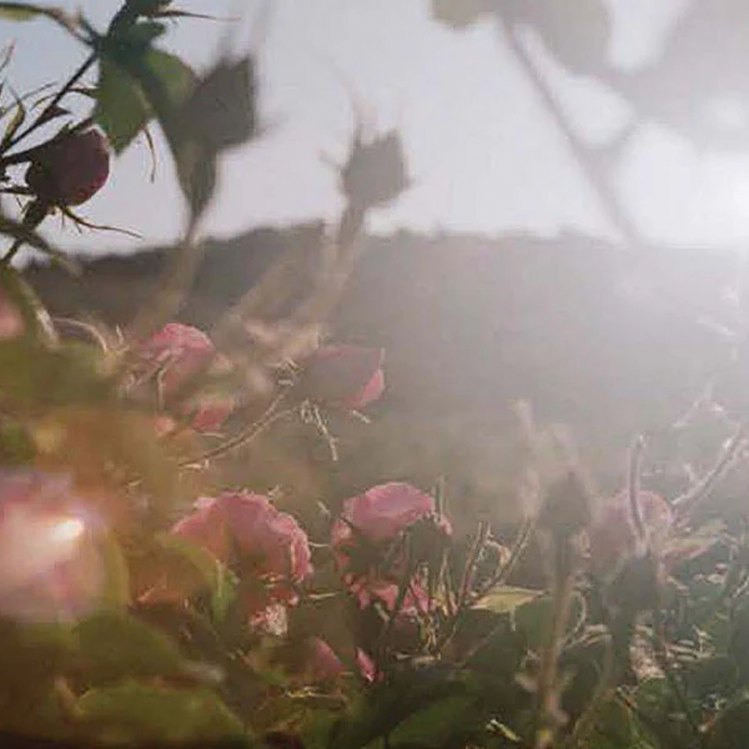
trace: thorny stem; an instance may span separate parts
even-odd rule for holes
[[[286,393],[281,393],[274,399],[260,418],[233,437],[210,449],[197,456],[186,459],[180,462],[179,467],[185,467],[194,466],[223,455],[255,439],[273,424],[295,413],[295,409],[276,410],[285,397]]]
[[[630,512],[638,541],[642,543],[646,540],[646,534],[640,499],[640,476],[642,457],[645,445],[645,441],[642,435],[638,435],[633,444],[630,453],[628,476],[628,495]]]
[[[554,608],[549,639],[542,653],[536,688],[536,709],[534,721],[534,749],[547,749],[551,737],[549,731],[549,720],[555,720],[554,714],[558,709],[557,705],[559,688],[558,679],[558,663],[564,641],[564,635],[573,597],[575,573],[574,567],[564,571],[561,580],[555,579],[553,594]],[[566,552],[573,552],[570,547]]]
[[[40,113],[37,118],[24,129],[15,134],[5,146],[3,152],[11,148],[37,129],[46,122],[50,114],[83,76],[91,68],[98,58],[98,54],[94,52],[87,57],[52,99],[49,103]]]
[[[738,458],[742,448],[746,447],[745,430],[743,425],[739,425],[719,456],[714,466],[697,484],[674,500],[673,504],[681,516],[681,522],[687,519],[688,515],[708,496],[713,487]]]
[[[598,198],[612,222],[624,240],[631,244],[641,244],[638,232],[622,210],[613,192],[589,157],[585,148],[580,145],[574,133],[568,124],[552,94],[518,40],[514,25],[508,19],[500,19],[498,25],[499,31],[504,33],[511,50],[536,89],[559,130],[563,135],[578,165],[593,188]]]

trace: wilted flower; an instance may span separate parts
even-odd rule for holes
[[[602,577],[610,577],[616,574],[625,562],[637,556],[643,551],[633,519],[628,491],[624,491],[606,501],[594,523],[590,527],[588,531],[591,565],[592,572]],[[639,491],[638,498],[646,539],[648,546],[656,551],[660,551],[672,527],[674,516],[670,505],[664,498],[652,491]]]
[[[353,411],[361,409],[378,399],[382,395],[385,385],[383,368],[384,350],[350,345],[330,345],[319,348],[306,359],[300,383],[300,389],[305,396],[323,405]]]
[[[312,571],[310,551],[306,534],[293,517],[275,508],[266,497],[248,492],[227,492],[216,498],[204,498],[198,501],[196,512],[175,524],[173,532],[204,548],[235,571],[244,584],[244,605],[251,617],[261,613],[272,603],[297,603],[297,587]]]
[[[40,199],[49,204],[64,206],[77,206],[87,201],[103,187],[109,175],[109,154],[107,140],[99,130],[91,129],[85,131],[66,134],[39,151],[32,161],[25,175],[26,183]]]
[[[92,535],[93,529],[81,501],[76,495],[67,477],[36,472],[35,471],[0,471],[0,615],[27,620],[42,621],[65,619],[86,613],[96,605],[103,585],[103,567],[98,548]]]
[[[407,562],[402,549],[392,555],[391,546],[399,540],[405,531],[415,529],[421,522],[432,522],[444,537],[452,533],[448,519],[437,516],[434,498],[405,483],[392,482],[374,487],[362,494],[346,500],[340,517],[332,528],[331,541],[338,565],[344,575],[344,579],[363,607],[379,599],[391,610],[395,607]],[[402,603],[402,611],[426,610],[428,597],[420,582],[415,578],[408,581],[409,586]]]

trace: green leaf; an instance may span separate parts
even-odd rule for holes
[[[246,735],[241,724],[215,694],[205,689],[183,690],[151,687],[128,682],[120,685],[98,688],[88,691],[78,701],[77,707],[83,720],[91,725],[100,741],[124,743],[161,742],[187,742],[214,741],[240,738]]]
[[[543,591],[522,588],[510,586],[499,586],[492,589],[476,602],[472,608],[483,610],[488,610],[498,614],[510,613],[519,607],[531,602],[543,594]]]
[[[20,98],[15,97],[15,113],[5,130],[0,145],[0,152],[4,151],[9,143],[26,119],[27,111],[25,106]]]
[[[545,645],[549,635],[549,630],[552,620],[554,602],[550,595],[544,594],[518,606],[513,612],[516,629],[526,638],[527,645],[532,649],[537,649]],[[566,634],[579,623],[585,607],[583,596],[575,594],[572,603],[567,623]]]
[[[104,611],[114,611],[123,610],[130,600],[130,587],[128,566],[124,555],[118,543],[112,534],[107,534],[98,540],[99,551],[104,573],[104,583],[102,593],[98,603],[99,607]]]
[[[394,747],[401,746],[421,747],[425,749],[438,749],[444,746],[452,736],[470,729],[475,721],[474,697],[466,695],[457,695],[436,701],[402,721],[389,736],[389,745]]]
[[[177,675],[182,672],[184,661],[176,645],[167,636],[130,615],[103,612],[79,622],[74,629],[78,637],[84,671],[92,684],[129,677],[136,678]]]
[[[184,101],[192,88],[195,78],[193,71],[177,56],[157,50],[151,49],[144,51],[139,63],[155,88],[164,93],[165,100],[154,104],[146,93],[141,82],[128,71],[106,56],[102,59],[94,118],[106,133],[116,154],[121,153],[143,129],[159,108],[174,109]]]
[[[180,591],[186,596],[208,589],[213,592],[217,590],[221,581],[220,566],[214,557],[204,549],[185,539],[171,533],[159,533],[154,537],[155,546],[150,555],[154,565],[158,565],[167,588],[172,591]],[[224,590],[225,596],[229,592]]]
[[[75,19],[61,8],[27,3],[13,2],[0,2],[0,19],[18,22],[23,22],[33,20],[40,17],[45,17],[56,22],[72,32],[76,25]]]
[[[151,111],[139,86],[131,77],[112,62],[105,58],[101,61],[99,81],[97,91],[97,103],[94,113],[94,118],[106,134],[115,152],[119,154],[128,146],[146,124],[151,116]]]
[[[189,127],[188,137],[195,140],[209,152],[215,153],[244,144],[257,134],[256,85],[253,60],[249,56],[233,63],[223,60],[196,85],[183,114],[183,120]]]

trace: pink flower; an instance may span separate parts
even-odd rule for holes
[[[614,575],[627,560],[633,558],[639,551],[637,534],[632,516],[628,492],[624,491],[607,501],[596,520],[588,530],[591,568],[595,574],[606,577]],[[650,491],[640,491],[639,502],[645,532],[650,546],[657,550],[661,550],[673,523],[674,515],[670,505],[662,496]]]
[[[93,536],[94,524],[66,477],[30,471],[0,471],[0,614],[24,620],[49,621],[73,618],[91,611],[99,599],[104,581],[103,565],[98,546]]]
[[[199,500],[196,512],[174,525],[173,532],[204,548],[221,561],[232,567],[246,583],[244,596],[246,607],[251,615],[259,614],[272,603],[297,603],[297,587],[312,573],[311,557],[307,536],[293,517],[276,509],[266,497],[248,492],[227,492],[216,498],[204,498]]]
[[[384,390],[385,384],[383,368],[384,354],[383,349],[375,349],[349,345],[330,345],[318,349],[306,359],[300,385],[302,392],[311,399],[324,405],[351,411],[359,410],[380,398]]]
[[[141,346],[139,353],[142,361],[161,372],[161,383],[164,395],[169,395],[184,385],[191,379],[207,368],[215,355],[215,349],[210,339],[205,333],[194,327],[178,323],[170,323],[157,332]]]
[[[310,643],[310,675],[313,681],[320,682],[333,682],[346,673],[345,667],[333,650],[326,642],[318,637],[314,637]],[[356,648],[356,660],[360,673],[364,679],[371,682],[375,680],[376,670],[374,664],[367,654]]]
[[[175,394],[193,378],[212,368],[229,367],[228,361],[216,353],[213,343],[205,333],[194,327],[178,323],[169,323],[142,345],[139,352],[142,365],[149,372],[160,372],[161,394],[167,399]],[[200,392],[182,404],[182,412],[189,415],[192,428],[200,432],[217,431],[234,409],[235,403],[231,396]]]
[[[331,542],[337,563],[344,576],[344,580],[363,608],[378,600],[392,611],[396,606],[406,561],[402,552],[390,555],[389,548],[403,532],[429,518],[441,535],[449,535],[452,529],[446,518],[435,516],[436,506],[433,498],[408,484],[392,482],[373,487],[363,494],[346,500],[340,517],[334,525],[331,534]],[[415,575],[409,582],[400,609],[405,612],[426,611],[428,607],[428,595]],[[386,570],[381,563],[389,557],[389,566]]]
[[[23,318],[20,312],[10,299],[4,290],[0,288],[0,341],[9,340],[18,337],[24,332],[25,326]]]
[[[373,487],[363,494],[356,496],[345,501],[341,517],[334,526],[333,533],[334,545],[353,537],[352,527],[374,543],[393,539],[404,530],[426,516],[435,513],[436,509],[434,498],[407,483],[391,482]]]
[[[77,206],[87,201],[103,187],[109,175],[109,156],[107,140],[100,131],[92,129],[85,131],[66,135],[52,142],[37,154],[27,170],[25,178],[28,186],[43,200],[53,204],[64,206]]]

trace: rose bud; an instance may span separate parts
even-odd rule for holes
[[[34,157],[25,175],[26,183],[42,201],[48,204],[63,206],[77,206],[89,200],[104,186],[109,174],[109,158],[108,145],[105,136],[97,130],[90,130],[66,134],[42,148]]]
[[[299,386],[303,395],[314,401],[326,406],[352,411],[360,410],[381,397],[385,386],[383,367],[384,350],[348,345],[331,345],[319,348],[306,359]]]
[[[401,140],[397,133],[392,132],[366,142],[362,140],[360,127],[354,145],[348,160],[341,170],[341,185],[344,193],[352,205],[366,208],[383,205],[392,201],[408,188],[409,183]]]

